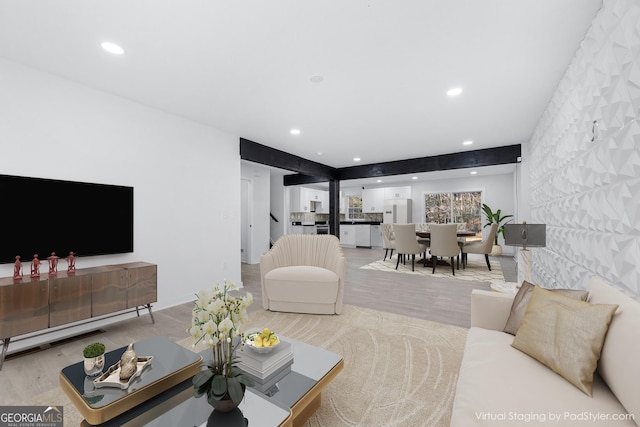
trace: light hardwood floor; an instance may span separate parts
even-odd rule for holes
[[[490,290],[490,284],[486,282],[479,282],[423,276],[385,272],[359,268],[374,261],[384,259],[384,249],[343,248],[347,261],[347,268],[345,284],[344,303],[458,326],[469,327],[470,321],[470,297],[472,289],[481,289]],[[254,300],[261,301],[259,265],[242,265],[243,286],[254,295]],[[516,281],[515,263],[512,257],[504,256],[490,259],[492,263],[500,263],[506,281]],[[485,262],[482,255],[469,254],[470,258],[477,257]],[[424,268],[417,264],[415,268]]]
[[[451,279],[442,279],[361,269],[360,267],[383,257],[384,250],[358,249],[344,249],[347,260],[347,267],[344,303],[465,327],[469,326],[471,289],[491,289],[487,282],[473,282]],[[103,328],[94,335],[57,343],[41,351],[36,351],[7,359],[0,374],[0,405],[28,404],[34,393],[34,386],[43,391],[58,388],[58,374],[62,368],[77,361],[85,345],[100,340],[111,350],[148,337],[160,335],[174,341],[188,337],[186,330],[191,317],[192,303],[186,303],[153,313],[157,322],[153,324],[143,310],[139,318],[128,319]],[[255,302],[249,311],[262,310],[259,270],[259,265],[242,265],[242,278],[245,289],[253,293]],[[501,263],[507,281],[514,281],[515,271],[513,260],[507,256],[491,260]]]

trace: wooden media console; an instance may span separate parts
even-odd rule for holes
[[[0,278],[0,337],[3,343],[0,359],[0,370],[4,361],[11,338],[68,324],[135,308],[139,316],[139,307],[147,307],[153,324],[155,322],[150,304],[157,301],[157,265],[143,262],[130,263],[79,269],[72,273],[62,272],[52,275],[45,273],[35,278],[25,275],[20,281],[9,278]]]

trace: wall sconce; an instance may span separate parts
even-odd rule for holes
[[[597,120],[594,120],[592,126],[592,137],[591,141],[593,142],[597,140],[599,137],[598,133],[598,129],[599,125]]]

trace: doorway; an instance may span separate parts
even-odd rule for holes
[[[249,250],[251,246],[251,231],[252,227],[250,219],[252,217],[250,213],[251,211],[252,189],[252,184],[250,180],[245,179],[241,179],[241,263],[250,263],[249,254]]]

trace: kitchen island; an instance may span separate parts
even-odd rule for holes
[[[348,220],[344,220],[340,222],[340,240],[343,247],[383,248],[383,241],[380,222],[376,221]],[[291,221],[291,234],[329,234],[329,225],[327,221]]]
[[[383,244],[380,222],[378,221],[355,221],[340,221],[340,239],[342,247],[347,247],[382,248]]]
[[[327,221],[293,221],[291,228],[291,234],[307,234],[311,235],[320,234],[328,234],[329,225]]]

